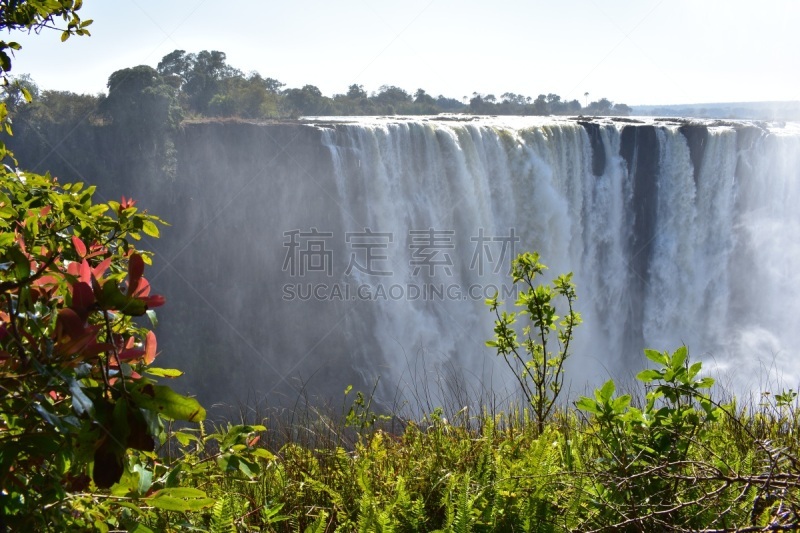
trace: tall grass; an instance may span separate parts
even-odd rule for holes
[[[530,406],[492,397],[468,398],[463,396],[414,418],[402,414],[376,412],[370,395],[348,393],[340,406],[314,407],[304,398],[292,410],[242,405],[238,414],[241,423],[264,426],[239,452],[263,449],[256,470],[226,469],[210,478],[196,477],[197,482],[218,503],[211,509],[181,515],[182,524],[201,530],[294,532],[377,531],[410,532],[461,531],[782,531],[800,527],[800,453],[797,440],[800,418],[796,399],[789,394],[777,402],[772,394],[738,403],[730,394],[714,401],[722,416],[701,424],[689,434],[660,436],[682,442],[686,453],[659,456],[641,444],[640,436],[621,434],[614,448],[597,417],[563,404],[540,430]],[[206,445],[196,450],[193,465],[218,456],[220,449]],[[221,424],[214,429],[218,442],[237,425]],[[631,403],[644,406],[646,388],[639,387]],[[418,391],[417,399],[426,403],[431,391]],[[176,465],[186,460],[178,455],[166,461]],[[176,519],[166,512],[162,526]]]

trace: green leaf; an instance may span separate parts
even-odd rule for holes
[[[595,395],[599,402],[604,403],[604,404],[609,402],[615,391],[615,385],[613,380],[608,380],[602,387],[601,389],[595,391]]]
[[[652,361],[659,365],[666,365],[668,362],[666,355],[656,350],[649,349],[645,349],[644,352],[646,357]]]
[[[682,346],[673,353],[672,360],[672,368],[676,370],[683,366],[688,356],[688,349],[686,346]]]
[[[258,466],[248,462],[243,458],[233,454],[234,453],[226,453],[217,458],[217,463],[224,473],[225,472],[241,471],[246,476],[252,479],[254,476],[253,470],[258,470]]]
[[[158,238],[160,234],[158,227],[152,221],[148,220],[144,220],[142,224],[142,229],[146,235],[153,237]]]
[[[174,378],[181,376],[184,374],[182,371],[175,369],[169,369],[153,367],[148,367],[145,372],[152,375],[161,377]]]
[[[139,478],[138,485],[137,489],[139,494],[146,494],[151,487],[153,483],[153,472],[147,469],[141,464],[135,464],[132,470],[138,474]]]
[[[80,416],[86,413],[93,417],[94,413],[94,406],[92,401],[83,391],[81,384],[76,380],[69,378],[68,381],[70,392],[72,395],[72,405],[73,409],[78,416]]]
[[[576,407],[580,410],[586,411],[594,414],[599,415],[601,412],[596,401],[586,397],[582,397],[575,403]]]
[[[259,457],[265,459],[269,461],[275,460],[275,455],[267,450],[263,448],[256,448],[251,452],[253,456]]]
[[[131,390],[133,398],[138,406],[156,413],[168,419],[175,420],[183,420],[193,422],[197,422],[205,419],[206,411],[195,399],[183,396],[175,392],[169,386],[161,386],[146,382],[139,383]]]
[[[165,486],[168,488],[172,488],[178,486],[180,481],[182,469],[183,465],[179,462],[176,467],[169,473],[166,479]]]
[[[613,400],[612,405],[613,410],[619,412],[623,412],[630,404],[631,400],[631,396],[626,394],[619,397]]]
[[[132,316],[140,316],[146,313],[147,305],[143,300],[135,298],[131,298],[122,293],[116,283],[112,280],[107,280],[102,287],[102,304],[105,309],[116,310],[125,315]]]
[[[699,388],[708,388],[712,387],[715,382],[716,381],[712,378],[710,377],[706,377],[701,379],[696,383],[696,387]]]
[[[14,263],[14,273],[18,281],[23,281],[30,277],[30,261],[25,255],[17,246],[10,247],[7,252]]]
[[[206,493],[198,489],[186,487],[176,487],[174,488],[165,488],[158,491],[151,497],[145,500],[152,506],[163,510],[183,512],[194,511],[213,506],[216,500],[207,497]]]
[[[659,371],[653,369],[649,369],[641,372],[637,374],[636,378],[644,383],[648,383],[655,380],[663,378],[663,373]]]

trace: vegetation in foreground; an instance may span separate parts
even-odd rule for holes
[[[643,389],[619,396],[613,381],[568,408],[558,401],[572,332],[581,319],[571,308],[576,296],[569,275],[557,277],[552,286],[536,281],[544,269],[536,254],[522,254],[514,261],[513,278],[521,287],[514,314],[493,298],[486,302],[496,315],[495,339],[489,341],[516,374],[524,400],[518,407],[435,410],[414,421],[373,413],[369,399],[361,394],[337,417],[314,414],[284,425],[275,415],[214,426],[203,422],[206,413],[195,400],[175,394],[163,381],[181,374],[178,370],[153,367],[156,352],[153,308],[164,303],[142,276],[150,257],[133,245],[143,235],[158,236],[158,218],[138,210],[131,200],[94,204],[92,189],[6,168],[0,176],[0,286],[2,293],[0,316],[0,523],[6,531],[199,531],[779,531],[800,528],[800,465],[796,433],[799,419],[794,391],[783,392],[758,407],[718,402],[709,393],[714,381],[700,375],[701,363],[690,364],[685,346],[672,353],[645,352],[655,366],[638,374]],[[568,311],[562,319],[555,313],[562,299]]]
[[[164,383],[181,372],[152,366],[157,355],[154,308],[166,303],[151,291],[143,274],[152,257],[136,245],[143,236],[158,237],[160,219],[137,208],[132,200],[95,204],[92,189],[16,169],[12,155],[0,144],[0,154],[7,164],[0,168],[0,531],[276,531],[299,532],[366,531],[786,531],[800,528],[800,456],[796,436],[800,414],[794,390],[766,397],[762,404],[742,406],[712,397],[713,380],[702,376],[700,363],[690,363],[685,346],[673,352],[646,351],[654,367],[639,373],[640,390],[618,395],[613,380],[568,408],[559,396],[572,333],[581,320],[571,307],[577,295],[568,274],[547,285],[536,281],[545,268],[534,253],[516,258],[511,276],[522,287],[513,313],[494,298],[486,302],[496,315],[494,347],[515,374],[523,400],[520,406],[435,409],[415,421],[373,413],[370,399],[359,393],[339,417],[293,413],[289,424],[276,414],[214,426],[204,421],[206,411],[193,399],[176,394]],[[80,0],[2,2],[0,28],[40,30],[64,20],[63,38],[89,33],[78,15]],[[20,49],[15,43],[0,41],[0,71],[10,70],[8,51]],[[5,105],[0,103],[0,120],[9,132]],[[566,303],[563,319],[556,311]]]

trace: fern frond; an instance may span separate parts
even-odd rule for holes
[[[237,531],[234,520],[233,507],[230,495],[225,494],[217,500],[212,509],[210,533],[236,533]]]

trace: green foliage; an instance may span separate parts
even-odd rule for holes
[[[27,531],[275,531],[319,533],[331,531],[786,531],[800,528],[800,417],[793,388],[766,398],[758,409],[718,404],[711,396],[712,379],[701,376],[702,364],[689,362],[687,349],[644,353],[656,366],[637,375],[645,394],[617,394],[613,380],[575,403],[579,411],[557,408],[573,331],[581,319],[572,309],[576,297],[569,273],[546,285],[534,281],[545,269],[536,254],[523,254],[514,261],[513,279],[521,288],[517,313],[502,312],[496,297],[487,302],[496,315],[494,347],[514,371],[528,404],[472,416],[465,410],[449,422],[440,407],[415,422],[375,413],[371,395],[358,394],[340,420],[323,416],[287,430],[288,439],[270,448],[263,439],[277,431],[260,424],[220,424],[207,434],[203,407],[159,381],[180,376],[180,370],[152,367],[157,353],[154,309],[165,301],[152,293],[143,273],[153,256],[135,246],[144,237],[158,237],[162,220],[137,208],[131,199],[95,204],[93,188],[3,166],[0,170],[0,529]],[[177,50],[163,59],[157,72],[144,66],[114,73],[103,105],[118,128],[146,128],[125,106],[146,107],[164,119],[158,127],[173,128],[177,100],[195,113],[271,114],[275,108],[305,114],[311,108],[411,112],[432,107],[434,99],[420,89],[413,97],[390,85],[371,98],[359,85],[330,100],[312,86],[279,95],[281,83],[252,74],[248,79],[227,65],[221,52],[190,54]],[[97,100],[44,91],[45,108],[29,101],[38,92],[31,80],[20,78],[6,88],[0,121],[10,134],[6,106],[33,124],[76,123],[91,113]],[[0,1],[0,28],[37,30],[65,20],[62,38],[89,33],[76,14],[80,0]],[[540,95],[535,101],[506,92],[499,103],[493,95],[475,95],[473,102],[484,112],[501,108],[552,110],[566,104],[556,95]],[[0,71],[10,69],[9,51],[20,46],[0,40]],[[292,436],[317,432],[313,446]],[[519,335],[513,328],[520,316],[528,322]],[[565,302],[564,318],[557,317],[556,300]]]
[[[557,277],[552,284],[535,284],[536,277],[542,275],[547,267],[540,262],[538,253],[523,253],[513,260],[512,267],[512,279],[520,291],[515,305],[522,310],[515,313],[498,310],[503,303],[497,300],[497,294],[485,302],[496,315],[494,340],[487,341],[487,346],[495,348],[498,355],[502,355],[509,368],[513,371],[523,393],[533,409],[539,429],[543,431],[545,423],[553,411],[562,388],[564,377],[564,364],[568,356],[574,329],[581,321],[580,315],[572,309],[576,295],[571,273]],[[554,301],[559,296],[566,301],[567,309],[564,318],[559,322]],[[527,316],[529,324],[522,328],[522,341],[518,340],[518,334],[514,327],[518,316]],[[555,331],[555,341],[550,339]]]
[[[217,500],[212,510],[211,526],[210,533],[236,533],[237,530],[234,521],[232,497],[225,495]]]
[[[630,394],[614,397],[615,387],[611,380],[595,393],[594,398],[582,397],[575,405],[590,416],[590,435],[600,459],[590,471],[590,483],[581,487],[592,504],[591,512],[582,513],[590,529],[644,531],[665,530],[693,530],[713,527],[734,530],[750,525],[772,529],[797,528],[798,515],[795,511],[799,496],[793,484],[800,480],[800,471],[796,467],[796,445],[790,444],[792,451],[756,437],[746,416],[736,416],[734,406],[715,403],[707,391],[713,384],[713,378],[699,377],[701,362],[690,364],[685,346],[672,353],[646,350],[645,355],[659,367],[640,372],[637,378],[647,386],[642,409],[633,407]],[[785,442],[792,435],[780,430],[786,421],[772,417],[768,424],[778,430],[772,436]],[[759,473],[754,460],[754,451],[764,462],[766,470]],[[780,510],[771,504],[780,500]]]
[[[109,117],[113,124],[143,137],[157,135],[166,130],[176,129],[181,119],[181,111],[177,104],[175,89],[164,81],[154,68],[144,65],[120,70],[113,73],[108,80],[108,95],[100,104],[100,111]]]
[[[234,117],[247,120],[258,120],[316,115],[433,115],[441,113],[469,113],[489,115],[572,115],[581,113],[629,115],[632,110],[624,104],[615,104],[604,98],[583,108],[578,100],[566,101],[556,94],[540,95],[535,98],[508,92],[499,97],[474,93],[467,106],[462,100],[441,95],[434,97],[420,87],[412,95],[402,88],[391,85],[381,85],[377,91],[369,95],[362,85],[352,84],[344,94],[323,95],[316,85],[308,84],[298,88],[286,88],[284,83],[256,72],[246,74],[230,65],[224,52],[204,50],[197,53],[188,53],[184,50],[175,50],[162,58],[155,70],[145,66],[121,69],[114,73],[109,81],[109,99],[117,101],[110,103],[95,98],[93,109],[85,110],[78,97],[91,98],[84,95],[63,95],[52,102],[63,104],[73,100],[81,112],[67,110],[67,116],[98,117],[104,115],[118,124],[125,123],[137,129],[160,129],[166,124],[170,129],[176,127],[184,116],[194,119],[205,117]],[[139,87],[133,100],[141,101],[141,107],[121,103],[129,99],[112,96],[120,83]],[[21,94],[18,87],[9,87],[5,98],[10,109],[17,110]],[[64,114],[49,107],[50,103],[43,101],[39,114],[56,121]],[[148,89],[141,88],[142,78],[154,78]],[[85,27],[73,28],[73,34],[87,34]]]
[[[94,204],[94,187],[72,184],[60,185],[50,177],[5,168],[0,175],[0,383],[0,479],[3,513],[9,523],[39,527],[70,518],[68,492],[109,487],[120,481],[129,466],[126,458],[135,451],[151,453],[164,437],[162,419],[195,421],[204,419],[205,410],[193,399],[182,396],[144,375],[157,355],[156,335],[136,317],[154,316],[150,310],[165,303],[163,297],[151,294],[149,282],[142,276],[151,256],[133,246],[145,234],[157,237],[159,218],[139,210],[131,200]]]

